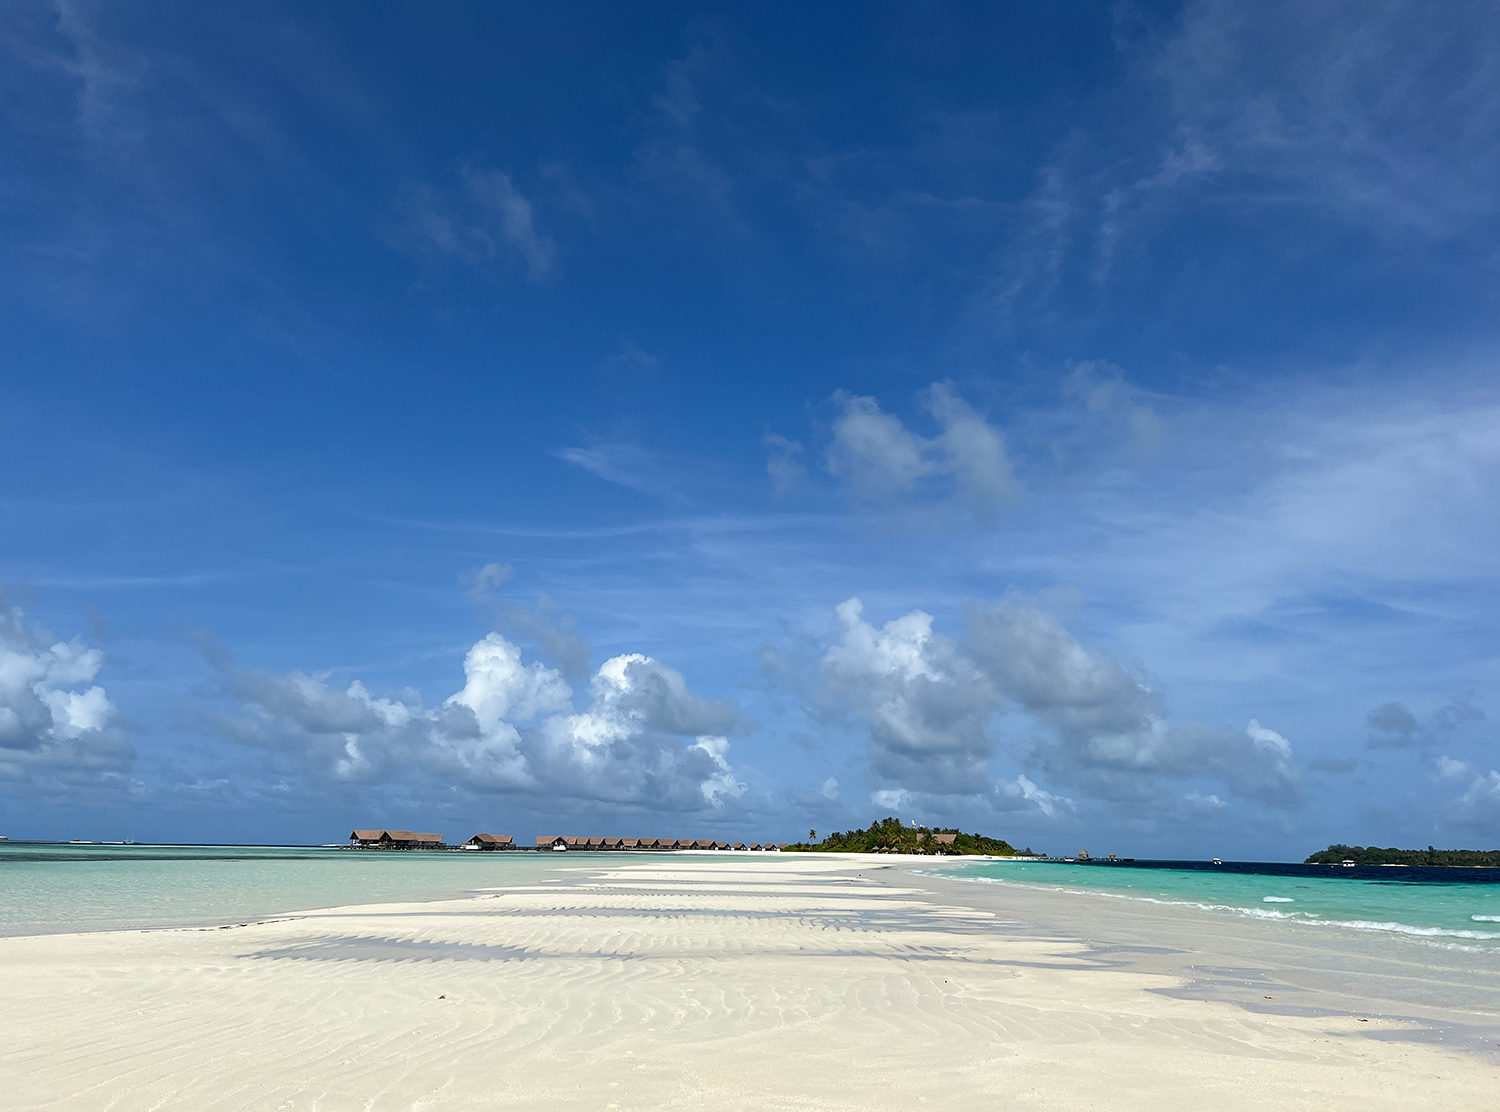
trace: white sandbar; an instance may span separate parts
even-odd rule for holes
[[[1500,1088],[1496,1059],[1428,1043],[1380,1039],[1400,1022],[1352,1015],[1262,1015],[1228,1003],[1163,995],[1161,974],[1080,963],[1086,946],[944,897],[941,891],[873,879],[871,859],[789,855],[624,862],[606,872],[449,902],[338,908],[229,929],[142,931],[0,939],[0,1092],[7,1110],[280,1109],[377,1112],[416,1109],[1146,1109],[1450,1109],[1491,1107]]]

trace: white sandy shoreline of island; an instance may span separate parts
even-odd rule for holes
[[[1258,1014],[1225,1002],[1168,996],[1163,973],[1096,961],[1090,944],[936,886],[959,883],[900,875],[903,868],[932,859],[811,854],[580,862],[577,875],[448,901],[329,908],[223,930],[135,931],[0,939],[0,1085],[10,1109],[605,1109],[1140,1108],[1482,1108],[1500,1085],[1495,1059],[1428,1043],[1379,1039],[1412,1024],[1352,1014]]]

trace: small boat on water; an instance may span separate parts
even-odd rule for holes
[[[1347,868],[1352,868],[1356,867],[1356,861],[1352,859],[1344,859],[1341,863],[1342,867]]]
[[[1216,866],[1224,864],[1221,859],[1216,857],[1212,859],[1211,864]]]

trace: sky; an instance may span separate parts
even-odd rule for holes
[[[1489,3],[764,4],[17,2],[0,7],[0,740],[0,833],[18,837],[293,843],[338,842],[353,828],[795,840],[884,818],[979,831],[1051,853],[1297,859],[1328,844],[1500,846],[1500,512],[1500,213],[1500,21]]]

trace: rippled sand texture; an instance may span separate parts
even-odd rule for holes
[[[1238,1109],[1450,1109],[1491,1107],[1500,1084],[1494,1058],[1369,1037],[1389,1021],[1254,1014],[1227,1004],[1162,995],[1160,977],[1087,963],[1080,943],[1042,937],[991,912],[944,905],[942,897],[871,881],[872,861],[785,856],[733,860],[684,858],[452,902],[346,908],[235,928],[0,939],[0,1102],[8,1109],[695,1109]]]

